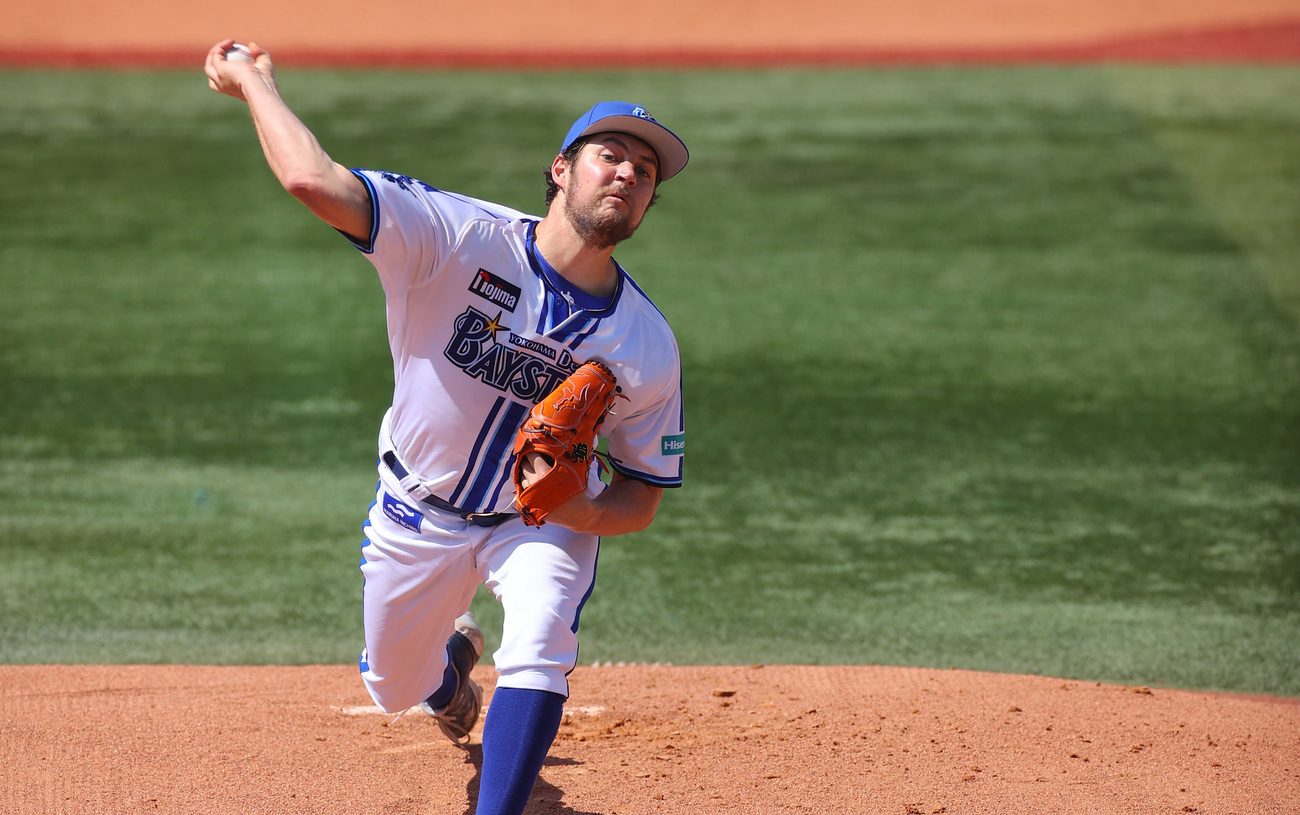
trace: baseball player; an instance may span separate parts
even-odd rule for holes
[[[599,102],[576,120],[547,169],[546,214],[541,219],[392,172],[347,169],[331,159],[277,92],[270,53],[250,42],[246,53],[227,59],[234,40],[224,40],[210,49],[204,67],[211,89],[246,102],[269,167],[285,189],[341,234],[375,267],[385,295],[394,378],[393,400],[378,429],[378,487],[365,523],[362,553],[364,644],[360,678],[378,706],[391,713],[420,705],[455,743],[467,743],[479,714],[483,692],[470,675],[483,650],[483,634],[467,610],[480,583],[504,606],[501,646],[493,655],[498,680],[482,732],[483,760],[477,809],[479,815],[522,812],[559,725],[577,655],[580,614],[594,587],[599,539],[643,529],[651,523],[665,488],[680,486],[685,449],[679,353],[667,321],[612,255],[615,246],[633,235],[663,182],[681,171],[689,158],[684,142],[639,106],[624,102]],[[587,360],[601,362],[616,377],[621,396],[599,430],[608,442],[609,485],[595,477],[537,524],[518,515],[512,441],[531,409]],[[533,457],[519,463],[525,485],[546,475],[550,461]]]

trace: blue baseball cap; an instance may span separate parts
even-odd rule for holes
[[[596,104],[574,122],[567,134],[561,147],[561,153],[569,149],[576,141],[591,134],[603,132],[617,132],[629,134],[643,140],[655,151],[659,161],[658,181],[664,181],[674,176],[685,167],[689,159],[689,152],[683,141],[674,133],[651,116],[644,107],[623,101],[604,101]]]

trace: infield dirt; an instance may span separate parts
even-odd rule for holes
[[[1300,800],[1300,701],[1096,684],[1035,677],[881,667],[746,667],[584,666],[575,671],[567,714],[527,811],[533,815],[664,815],[710,813],[1083,813],[1252,815],[1294,813]],[[454,747],[419,710],[396,719],[371,706],[353,667],[13,666],[0,668],[1,756],[5,773],[4,813],[300,813],[471,813],[481,759],[478,737],[469,751]],[[475,676],[491,688],[491,669],[480,668]]]
[[[1300,701],[1117,686],[1035,677],[877,667],[579,667],[568,712],[527,811],[576,815],[649,815],[663,813],[1199,813],[1260,815],[1300,812]],[[0,811],[7,813],[471,813],[481,752],[454,748],[421,713],[395,719],[371,707],[353,667],[0,666]],[[965,0],[924,4],[828,1],[695,4],[678,0],[643,20],[631,57],[658,64],[1133,59],[1300,60],[1300,0],[1157,0],[1084,4],[1062,0]],[[520,7],[486,3],[447,9],[388,0],[370,4],[366,25],[354,25],[353,7],[329,0],[304,11],[294,2],[236,2],[181,11],[164,4],[135,4],[131,11],[87,0],[8,4],[0,12],[0,64],[192,64],[201,89],[199,66],[207,46],[224,36],[252,37],[292,61],[349,64],[595,64],[619,52],[596,15],[571,2]],[[538,34],[558,19],[565,25],[557,48],[541,49]],[[489,690],[494,677],[488,667],[477,673]]]

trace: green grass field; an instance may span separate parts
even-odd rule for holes
[[[649,532],[604,543],[597,591],[583,618],[583,661],[882,663],[1027,672],[1101,680],[1300,695],[1300,108],[1300,68],[1063,68],[631,73],[312,73],[281,66],[281,89],[335,158],[349,165],[399,170],[442,186],[538,212],[545,167],[571,119],[596,98],[640,99],[688,140],[694,160],[619,256],[672,320],[682,346],[690,437],[686,488],[671,493]],[[0,72],[0,279],[0,662],[351,662],[360,648],[358,526],[373,494],[374,436],[391,388],[380,290],[367,262],[280,190],[265,166],[242,105],[209,93],[199,72]],[[491,629],[499,609],[483,595],[476,606]]]

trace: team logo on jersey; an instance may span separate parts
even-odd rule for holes
[[[502,322],[503,312],[498,311],[496,317],[492,318],[485,327],[491,338],[495,341],[497,333],[504,332],[511,332],[511,329]],[[508,335],[513,337],[513,334]]]
[[[680,456],[684,455],[684,434],[677,434],[668,436],[661,437],[661,455],[666,456]]]
[[[558,354],[534,341],[520,338],[501,323],[501,312],[493,319],[470,306],[455,318],[452,335],[444,351],[444,356],[467,374],[526,403],[535,403],[557,387],[580,365],[567,350]],[[506,342],[497,337],[500,332],[507,332]],[[546,359],[537,355],[534,351],[545,352]]]
[[[469,291],[507,310],[514,312],[521,296],[521,289],[491,272],[480,268],[469,285]]]
[[[402,175],[389,172],[380,172],[381,178],[387,182],[395,184],[404,191],[413,192],[413,187],[418,185],[428,192],[436,192],[435,188],[423,182],[406,175]]]

